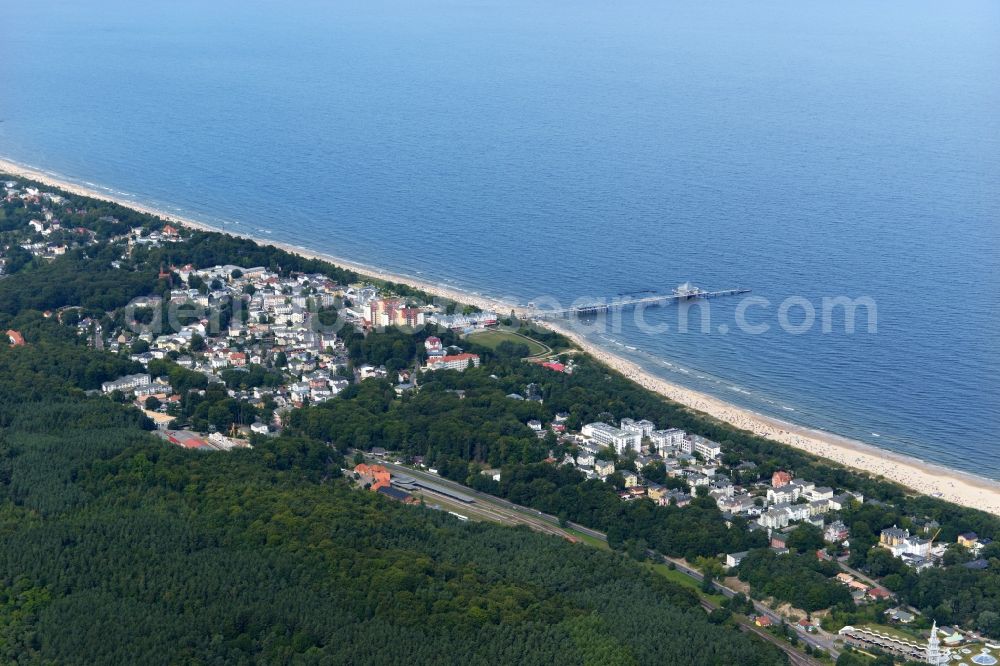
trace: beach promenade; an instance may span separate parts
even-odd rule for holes
[[[834,434],[810,429],[754,412],[726,402],[718,398],[664,380],[633,361],[617,355],[592,343],[573,330],[569,321],[546,320],[535,323],[566,336],[583,350],[638,384],[671,400],[752,433],[808,452],[849,467],[897,482],[917,492],[1000,515],[1000,482],[933,465]],[[30,179],[77,194],[111,201],[192,228],[227,233],[281,248],[305,257],[328,261],[366,276],[408,285],[433,295],[505,314],[512,312],[521,318],[530,315],[526,308],[410,276],[397,274],[306,248],[220,229],[131,201],[114,197],[96,190],[71,183],[47,173],[0,159],[0,171]]]

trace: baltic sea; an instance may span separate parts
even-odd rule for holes
[[[675,306],[644,312],[648,324],[669,324],[667,333],[645,333],[631,315],[594,339],[672,380],[767,414],[833,432],[948,466],[1000,479],[1000,66],[1000,5],[990,0],[849,2],[623,2],[513,0],[235,3],[39,2],[8,4],[0,23],[0,155],[193,218],[522,303],[668,291],[688,279],[707,289],[747,287],[770,304],[746,309],[753,324],[770,324],[766,333],[751,334],[735,324],[740,298],[713,300],[706,331],[698,317],[680,334]],[[869,333],[863,312],[852,335],[836,317],[828,334],[819,325],[823,297],[870,297],[877,305],[877,333]],[[803,299],[817,310],[817,323],[799,335],[782,330],[777,311],[790,296],[799,300],[788,314],[792,325],[804,323]]]

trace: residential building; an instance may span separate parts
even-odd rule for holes
[[[773,548],[782,549],[788,549],[788,541],[790,536],[788,533],[776,531],[771,534],[769,545]]]
[[[673,503],[678,507],[684,507],[691,503],[692,497],[691,495],[682,491],[674,489],[670,489],[659,501],[660,504],[666,506]]]
[[[629,418],[621,419],[620,425],[620,429],[627,432],[639,435],[640,439],[650,436],[655,428],[655,424],[645,419],[638,421]]]
[[[879,545],[889,550],[895,557],[910,558],[919,558],[919,560],[914,560],[915,564],[920,564],[930,556],[931,539],[923,539],[915,535],[911,535],[908,530],[894,527],[884,529],[880,534]]]
[[[895,622],[898,622],[904,624],[909,624],[916,618],[913,614],[900,608],[893,608],[885,611],[886,617]]]
[[[754,498],[747,494],[743,493],[738,495],[734,494],[728,497],[723,495],[716,498],[720,510],[730,512],[734,514],[744,514],[748,513],[756,506]]]
[[[770,509],[759,515],[757,519],[757,524],[770,530],[779,530],[784,527],[788,527],[791,517],[788,512],[783,509]]]
[[[908,530],[894,526],[891,528],[886,528],[881,531],[879,544],[884,547],[889,548],[902,544],[910,535]]]
[[[698,435],[690,434],[684,438],[682,445],[684,452],[692,455],[697,454],[706,460],[712,460],[721,455],[721,445]]]
[[[613,462],[597,459],[594,463],[594,470],[601,478],[606,477],[614,473],[615,469]]]
[[[971,549],[975,547],[978,542],[978,535],[974,532],[966,532],[958,535],[957,540],[958,545]]]
[[[438,314],[434,314],[428,317],[428,320],[442,327],[454,330],[469,330],[491,326],[495,326],[498,321],[497,313],[488,311],[466,314],[442,315]]]
[[[647,496],[654,501],[658,502],[667,496],[669,490],[667,487],[651,482],[647,483]]]
[[[847,527],[843,522],[838,520],[828,525],[824,531],[824,540],[831,543],[839,543],[847,539],[849,535],[849,531]]]
[[[814,489],[814,484],[810,482],[800,481],[793,481],[775,488],[774,487],[767,489],[767,498],[769,503],[789,503],[794,502],[800,498],[805,496]]]
[[[628,432],[602,422],[597,422],[584,425],[581,431],[584,436],[592,439],[604,445],[613,447],[616,452],[620,455],[628,450],[640,451],[641,445],[641,437],[634,433]]]
[[[729,568],[733,568],[738,566],[744,558],[748,555],[748,551],[743,551],[735,553],[726,554],[726,566]]]
[[[834,496],[834,492],[832,488],[828,487],[816,487],[806,492],[806,497],[812,501],[821,500],[831,500]]]
[[[426,369],[433,371],[444,369],[463,371],[470,366],[477,367],[480,365],[480,358],[477,354],[467,353],[453,355],[429,357],[427,361]]]
[[[665,457],[670,453],[677,451],[681,446],[686,435],[685,431],[675,428],[663,430],[655,430],[650,433],[649,437],[655,449],[660,455]]]
[[[788,526],[791,522],[805,520],[810,517],[810,511],[808,505],[793,505],[784,503],[775,505],[758,517],[757,523],[763,527],[770,529],[781,529]]]
[[[420,309],[407,306],[403,299],[379,299],[370,302],[365,318],[367,323],[375,327],[398,326],[407,326],[416,327],[424,325],[424,314]]]
[[[789,472],[780,470],[773,473],[771,483],[772,487],[779,488],[790,483],[791,483],[793,477]]]
[[[445,354],[442,342],[437,336],[431,336],[426,339],[424,345],[428,356],[442,356]]]
[[[110,393],[117,390],[125,392],[130,392],[140,387],[149,385],[151,382],[151,378],[149,374],[141,373],[139,374],[128,375],[115,380],[102,383],[102,392],[106,393]]]

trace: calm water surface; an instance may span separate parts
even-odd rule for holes
[[[749,316],[772,327],[763,335],[748,335],[735,327],[736,299],[712,301],[710,332],[676,333],[676,307],[646,312],[648,322],[671,324],[668,334],[648,335],[630,318],[595,339],[678,381],[779,417],[845,434],[921,458],[1000,478],[1000,228],[1000,5],[990,0],[695,2],[496,1],[316,2],[67,2],[41,1],[6,5],[0,27],[0,155],[200,219],[521,302],[669,289],[688,278],[707,288],[749,287],[773,304]],[[789,295],[819,301],[837,295],[874,298],[878,309],[878,334],[787,333],[778,327],[777,307]]]

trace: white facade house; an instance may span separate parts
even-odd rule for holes
[[[125,392],[133,391],[138,388],[151,384],[151,378],[149,374],[142,373],[124,376],[119,379],[102,383],[102,392],[109,393],[118,390]]]
[[[731,553],[726,555],[726,566],[729,568],[737,567],[748,554],[748,551],[740,551],[742,552]]]
[[[773,507],[760,515],[757,521],[760,526],[770,529],[781,529],[788,526],[792,522],[806,520],[811,517],[811,512],[809,506],[800,504],[798,505],[781,504]]]
[[[813,482],[793,481],[777,488],[769,488],[767,491],[767,498],[769,503],[773,504],[794,502],[801,497],[809,497],[816,491]],[[832,490],[830,490],[829,497],[825,497],[826,493],[819,493],[816,499],[822,498],[828,500],[832,497]]]
[[[629,418],[621,419],[620,429],[627,432],[639,435],[640,439],[651,435],[655,428],[655,424],[645,419],[638,421]]]
[[[684,437],[682,441],[682,450],[687,454],[691,455],[696,453],[708,461],[721,455],[721,447],[718,443],[698,435],[691,434]]]
[[[619,455],[628,450],[640,451],[641,445],[641,437],[634,433],[628,432],[602,422],[598,422],[584,425],[580,432],[585,436],[592,439],[604,445],[613,447]]]
[[[675,451],[681,448],[686,435],[685,431],[675,428],[663,430],[654,430],[649,436],[658,453],[665,456],[669,452]]]
[[[927,558],[930,554],[932,540],[921,538],[915,534],[911,535],[909,530],[894,527],[881,530],[879,545],[889,550],[895,557],[914,556],[921,558]]]

